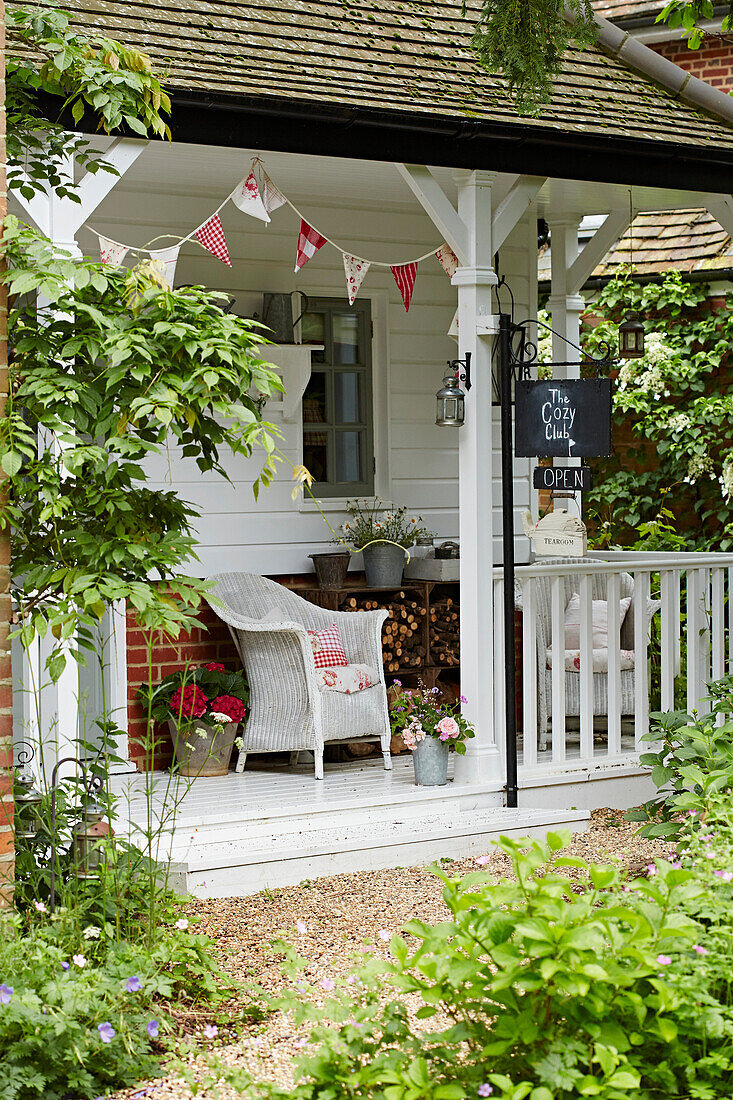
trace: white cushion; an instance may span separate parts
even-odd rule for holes
[[[321,691],[334,691],[348,694],[355,693],[378,684],[380,680],[379,672],[370,666],[355,664],[350,665],[320,668],[315,669],[316,678],[318,686]]]
[[[592,668],[594,673],[608,673],[608,648],[594,648],[593,653]],[[580,651],[576,649],[566,649],[564,656],[564,671],[579,673],[580,669]],[[620,649],[620,670],[629,670],[634,668],[634,650]],[[546,654],[546,665],[547,669],[552,669],[552,647],[548,647]]]
[[[592,626],[593,650],[608,650],[608,602],[604,600],[592,600]],[[565,609],[565,650],[577,650],[580,646],[580,597],[578,593],[573,593]],[[620,599],[619,604],[620,611],[618,627],[622,626],[632,601],[631,596]]]

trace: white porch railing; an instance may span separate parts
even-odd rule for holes
[[[733,633],[729,611],[733,585],[733,554],[621,552],[593,552],[577,562],[538,559],[534,565],[516,567],[517,607],[522,612],[521,683],[516,689],[522,708],[518,720],[518,762],[521,769],[536,771],[634,762],[645,748],[641,740],[648,731],[650,709],[702,709],[707,682],[733,672]],[[578,671],[565,671],[564,610],[573,592],[580,596],[580,647]],[[594,671],[592,645],[592,599],[608,601],[608,639],[607,672]],[[504,669],[503,578],[500,566],[493,570],[495,669]],[[505,747],[505,704],[503,675],[495,676],[495,719],[498,745]],[[631,595],[631,605],[622,625],[620,603],[623,595]]]

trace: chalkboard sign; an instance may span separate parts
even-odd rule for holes
[[[607,379],[576,379],[545,381],[520,381],[516,383],[515,453],[516,457],[584,457],[607,456],[611,454],[611,381]]]
[[[572,467],[543,466],[534,468],[533,475],[533,488],[566,492],[587,492],[592,486],[591,470],[588,466]]]

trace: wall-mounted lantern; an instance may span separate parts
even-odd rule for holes
[[[619,327],[618,333],[619,337],[619,356],[624,359],[641,358],[644,354],[644,327],[637,313],[629,313]]]
[[[471,387],[470,369],[471,359],[471,353],[467,352],[464,360],[448,361],[442,385],[436,395],[436,426],[461,426],[465,419],[465,395],[460,386],[460,382],[465,382],[467,392]],[[464,373],[460,374],[463,367]]]
[[[26,840],[32,840],[41,827],[40,810],[42,802],[42,795],[34,786],[34,777],[29,771],[19,771],[16,776],[16,784],[17,788],[15,796],[16,820],[15,830],[17,837]]]

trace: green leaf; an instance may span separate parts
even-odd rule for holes
[[[0,465],[5,473],[10,477],[14,477],[19,471],[22,465],[22,457],[17,451],[9,451],[4,453],[0,459]]]

